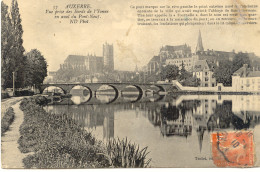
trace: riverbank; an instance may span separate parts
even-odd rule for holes
[[[21,136],[19,140],[19,149],[24,153],[32,152],[33,154],[26,157],[23,161],[25,168],[97,168],[120,167],[145,167],[149,164],[150,160],[146,160],[146,152],[147,148],[142,149],[135,145],[130,143],[126,140],[114,140],[106,144],[96,139],[76,123],[69,115],[61,114],[52,114],[45,112],[41,105],[47,102],[44,97],[38,98],[26,98],[21,101],[21,109],[24,113],[24,121],[21,126],[20,129]]]
[[[3,116],[8,108],[20,101],[20,100],[24,98],[22,97],[12,97],[10,98],[9,98],[1,100],[1,118],[2,120]]]
[[[20,103],[18,102],[16,102],[16,104],[12,106],[13,111],[14,119],[13,123],[9,126],[9,128],[4,134],[1,138],[1,158],[2,168],[24,168],[24,165],[22,161],[27,155],[28,154],[25,154],[21,153],[17,146],[19,146],[17,142],[20,135],[19,129],[23,121],[23,112],[19,109]]]

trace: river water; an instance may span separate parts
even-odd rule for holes
[[[115,100],[113,95],[103,95],[101,94],[90,100],[87,95],[74,95],[71,99],[67,99],[51,104],[46,107],[47,112],[55,113],[65,113],[72,116],[79,124],[99,139],[105,142],[111,138],[127,138],[133,142],[138,144],[142,147],[148,146],[149,153],[147,157],[152,158],[150,165],[154,167],[215,167],[211,158],[212,154],[211,133],[224,130],[227,131],[244,130],[254,130],[255,127],[260,124],[260,95],[187,95],[171,96],[167,95],[163,96],[156,95],[152,95],[141,98],[136,95],[125,95]]]

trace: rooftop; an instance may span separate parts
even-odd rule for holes
[[[260,71],[252,71],[249,69],[247,64],[244,64],[242,67],[233,73],[233,76],[248,77],[260,77]]]
[[[185,43],[184,45],[180,45],[174,46],[166,45],[161,48],[160,51],[173,51],[171,52],[182,50],[187,50],[191,51],[191,47],[186,45]]]
[[[205,69],[209,69],[209,68],[208,64],[206,60],[198,60],[194,66],[193,71],[194,72],[199,72],[204,70]]]
[[[85,56],[81,55],[69,55],[65,60],[65,62],[69,62],[70,64],[70,62],[83,61],[88,58],[102,58],[104,57],[100,57],[95,55],[89,55]]]

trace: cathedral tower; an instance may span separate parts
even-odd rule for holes
[[[196,52],[204,51],[202,40],[201,33],[199,29],[199,33],[198,40],[196,48]]]
[[[112,43],[111,45],[107,43],[103,44],[103,52],[104,62],[104,66],[107,70],[112,71],[114,70],[114,60],[113,51],[113,47]]]

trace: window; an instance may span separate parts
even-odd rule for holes
[[[214,87],[215,86],[213,82],[212,87]]]
[[[206,82],[205,87],[208,87],[208,84]]]
[[[208,75],[208,72],[205,72],[205,75]]]

